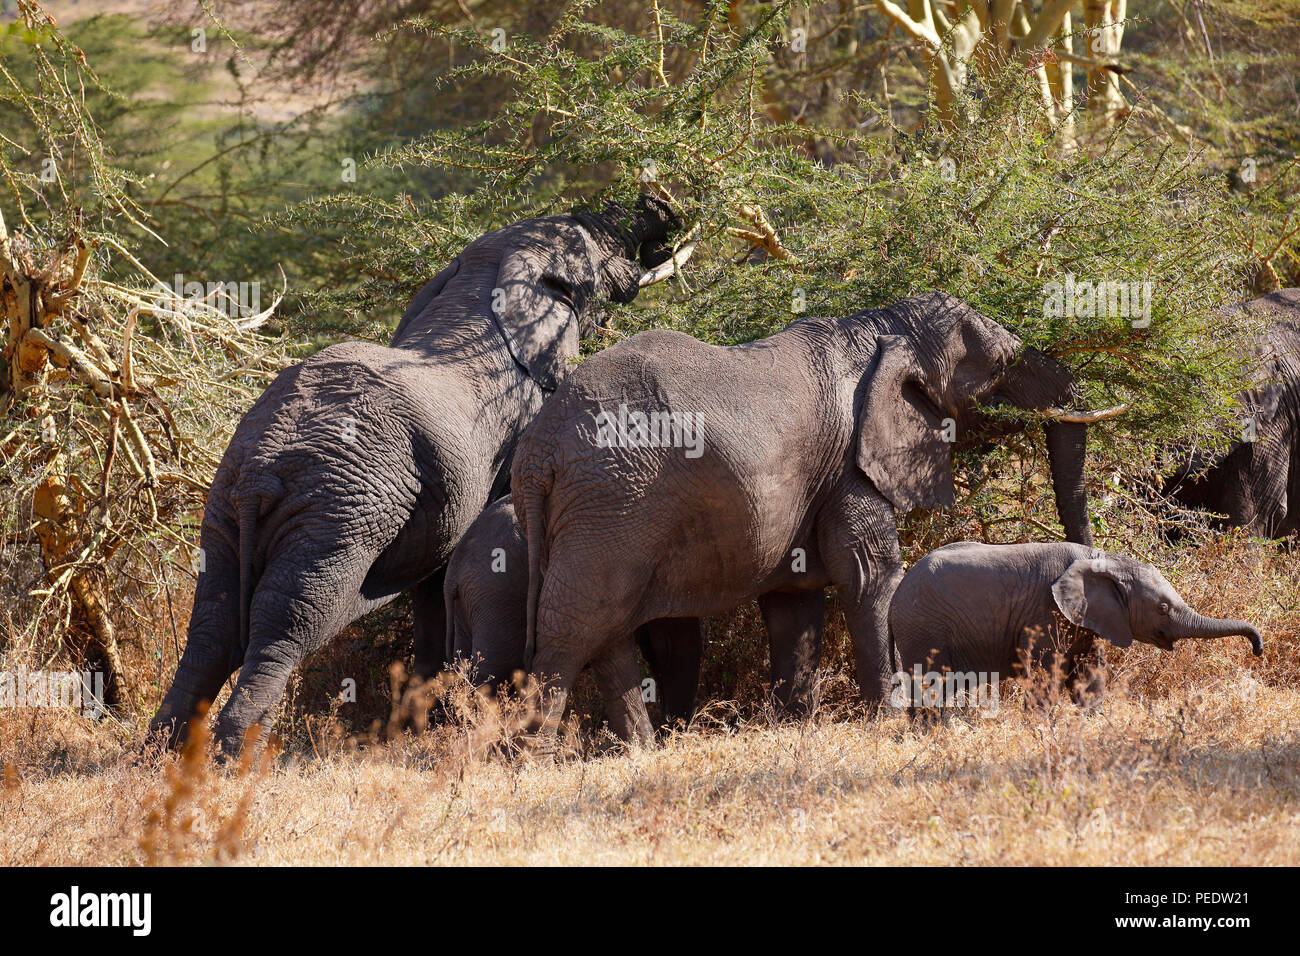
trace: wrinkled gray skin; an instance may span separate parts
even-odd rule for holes
[[[517,671],[525,670],[527,572],[527,548],[509,495],[489,505],[464,534],[448,563],[444,585],[448,638],[447,659],[471,661],[473,683],[491,687],[510,680]],[[650,621],[637,630],[636,639],[653,673],[666,724],[689,721],[694,711],[702,646],[702,630],[698,619]],[[609,683],[608,669],[596,666],[595,675],[600,692],[612,700],[614,720],[624,711],[617,703],[622,689]],[[622,735],[623,727],[613,727]]]
[[[1254,655],[1262,655],[1262,639],[1255,627],[1241,620],[1208,618],[1191,609],[1155,567],[1121,556],[1070,543],[998,545],[959,542],[933,551],[909,569],[891,599],[889,620],[899,671],[910,676],[918,664],[922,673],[944,671],[997,673],[1002,679],[1020,673],[1022,661],[1059,671],[1079,698],[1100,693],[1103,681],[1098,638],[1126,648],[1135,640],[1169,650],[1177,640],[1222,638],[1237,635],[1249,638]]]
[[[1254,379],[1258,384],[1240,398],[1244,416],[1254,414],[1257,441],[1240,443],[1202,474],[1206,462],[1200,455],[1190,454],[1165,485],[1165,492],[1189,507],[1206,509],[1226,518],[1226,525],[1245,528],[1253,536],[1281,539],[1300,530],[1300,289],[1285,289],[1244,304],[1243,310],[1269,319],[1270,325],[1258,346],[1259,364]]]
[[[1024,350],[1015,336],[950,296],[934,293],[844,318],[808,318],[767,339],[723,349],[668,330],[640,333],[587,360],[565,383],[521,438],[512,471],[514,503],[527,539],[530,568],[531,673],[548,687],[541,747],[561,717],[566,694],[582,665],[597,660],[618,677],[632,737],[649,740],[649,724],[637,693],[635,650],[626,636],[649,619],[715,615],[757,597],[770,633],[773,689],[780,703],[797,711],[807,704],[820,654],[826,585],[837,586],[853,642],[858,683],[867,702],[881,702],[890,679],[887,620],[888,601],[902,573],[894,512],[952,503],[951,445],[943,440],[943,419],[952,418],[963,441],[982,418],[973,400],[1036,410],[1070,401],[1074,387],[1070,371],[1040,353]],[[693,413],[702,417],[703,455],[687,459],[682,448],[597,446],[597,414],[616,413],[621,402],[632,411]],[[1091,544],[1082,476],[1085,425],[1052,423],[1048,441],[1060,515],[1071,539]]]
[[[626,303],[638,292],[637,251],[662,262],[673,215],[657,200],[642,200],[631,216],[614,209],[522,221],[478,238],[413,298],[389,347],[353,342],[332,346],[278,375],[238,425],[207,497],[200,538],[203,558],[185,650],[173,682],[150,726],[173,745],[180,744],[199,701],[212,701],[229,675],[239,668],[239,679],[217,722],[216,737],[226,753],[237,752],[249,727],[268,719],[298,662],[360,616],[410,589],[414,601],[417,673],[428,676],[440,665],[444,643],[442,570],[456,542],[487,503],[505,490],[516,439],[578,355],[580,322],[593,321],[606,297]]]

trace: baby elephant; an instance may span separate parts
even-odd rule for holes
[[[1262,637],[1256,628],[1241,620],[1208,618],[1192,611],[1156,568],[1126,557],[1071,543],[996,545],[960,542],[933,551],[907,571],[890,604],[890,628],[903,678],[895,677],[895,705],[916,704],[918,677],[951,670],[944,686],[994,679],[1019,673],[1021,660],[1050,668],[1056,664],[1076,696],[1098,693],[1102,685],[1098,636],[1121,648],[1135,640],[1169,650],[1178,639],[1205,639],[1240,635],[1249,638],[1255,656],[1262,655]],[[910,686],[911,697],[900,696],[900,683]],[[930,694],[924,704],[938,703]],[[940,682],[929,677],[931,688]]]
[[[463,659],[472,663],[472,678],[477,685],[493,687],[511,679],[515,671],[524,670],[528,568],[526,545],[509,494],[488,506],[469,528],[453,552],[446,571],[444,586],[447,627],[447,660]],[[655,687],[667,722],[688,721],[694,712],[702,649],[702,632],[698,618],[653,620],[636,631],[637,640],[655,678]],[[615,693],[598,663],[592,664],[601,694]]]

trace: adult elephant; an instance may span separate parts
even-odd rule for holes
[[[1240,442],[1218,460],[1209,464],[1199,455],[1189,453],[1166,483],[1164,493],[1189,507],[1206,509],[1224,517],[1226,525],[1243,528],[1258,537],[1283,538],[1300,530],[1300,288],[1280,290],[1240,306],[1246,313],[1265,319],[1268,324],[1257,346],[1258,361],[1253,377],[1255,385],[1241,396],[1240,405],[1250,412],[1253,440]]]
[[[820,653],[824,586],[836,585],[852,636],[859,687],[868,703],[880,702],[889,682],[887,605],[902,572],[894,512],[953,503],[952,446],[982,418],[978,405],[1004,402],[1025,410],[1056,410],[1046,432],[1058,509],[1070,541],[1091,544],[1082,473],[1087,419],[1098,415],[1059,412],[1076,391],[1070,371],[949,295],[935,292],[844,318],[808,318],[767,339],[727,348],[708,345],[675,331],[642,332],[590,359],[567,381],[522,437],[513,466],[513,501],[525,533],[530,564],[528,627],[531,671],[547,688],[543,726],[558,723],[568,690],[581,667],[592,660],[619,674],[628,713],[613,721],[649,740],[650,726],[635,688],[640,678],[629,634],[650,619],[708,616],[757,597],[771,636],[774,690],[787,706],[807,700]]]
[[[648,265],[666,258],[665,239],[678,220],[663,203],[645,196],[631,212],[619,208],[524,220],[476,239],[414,297],[388,347],[356,342],[333,345],[278,375],[237,427],[208,493],[200,538],[202,560],[184,655],[150,729],[178,745],[200,700],[212,700],[234,669],[240,674],[217,723],[217,739],[226,753],[238,752],[248,728],[269,718],[297,664],[355,619],[410,589],[414,605],[417,673],[428,676],[440,665],[444,643],[442,573],[453,547],[490,499],[506,490],[516,438],[561,381],[579,350],[579,324],[594,319],[604,298],[627,303],[639,292],[638,252]]]

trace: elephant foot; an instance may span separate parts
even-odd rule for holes
[[[1101,709],[1105,696],[1104,684],[1095,685],[1091,682],[1087,684],[1077,683],[1070,688],[1070,695],[1073,703],[1086,713],[1095,713]]]
[[[769,698],[773,712],[778,720],[801,721],[808,719],[815,713],[819,705],[818,694],[813,690],[800,689],[790,692],[780,684],[776,684]]]
[[[517,739],[517,753],[522,762],[542,766],[551,766],[555,764],[559,748],[559,740],[557,734],[549,732],[525,733]]]
[[[213,759],[219,767],[230,768],[241,767],[249,761],[261,755],[264,750],[275,745],[274,739],[269,736],[261,722],[255,722],[241,732],[233,730],[224,730],[219,727],[215,739],[216,745]]]
[[[908,711],[910,722],[915,730],[921,733],[926,733],[940,726],[944,721],[946,716],[942,708],[930,707],[910,707]]]
[[[189,722],[176,718],[155,718],[150,723],[140,748],[142,753],[153,751],[173,751],[183,749],[189,737]]]

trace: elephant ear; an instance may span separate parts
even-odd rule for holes
[[[1271,423],[1277,418],[1283,397],[1287,389],[1285,385],[1275,382],[1270,382],[1255,387],[1247,392],[1244,404],[1246,410],[1250,412],[1255,418],[1257,427]]]
[[[1088,629],[1118,647],[1129,647],[1133,640],[1128,604],[1123,586],[1114,574],[1105,557],[1091,557],[1074,560],[1052,584],[1053,598],[1062,615],[1076,625]]]
[[[500,266],[489,306],[514,359],[541,388],[552,392],[567,373],[569,362],[579,354],[578,310],[594,293],[593,276],[578,277],[567,274],[558,263],[548,263],[536,250],[515,251],[505,257]]]
[[[877,338],[877,362],[868,379],[856,427],[856,461],[863,472],[898,511],[952,504],[955,499],[951,461],[952,445],[943,439],[943,417],[940,404],[924,375],[915,351],[904,336],[882,335]]]

